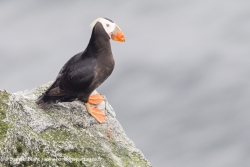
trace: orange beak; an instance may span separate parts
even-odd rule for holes
[[[114,30],[111,34],[111,39],[115,41],[124,42],[125,42],[125,37],[123,33],[120,28],[116,25],[116,26]]]

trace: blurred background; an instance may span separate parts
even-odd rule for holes
[[[115,70],[109,79],[96,90],[105,95],[116,112],[118,119],[128,136],[143,153],[153,166],[166,167],[245,167],[250,166],[250,48],[250,1],[244,0],[188,0],[110,1],[82,1],[50,0],[36,1],[32,0],[12,1],[6,1],[0,0],[0,89],[5,89],[12,93],[27,89],[31,89],[55,79],[59,71],[66,61],[75,54],[84,50],[88,43],[91,33],[89,26],[92,21],[99,17],[106,17],[111,19],[119,25],[126,37],[126,43],[111,42],[113,52],[116,62]]]

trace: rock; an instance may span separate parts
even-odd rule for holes
[[[87,112],[85,107],[82,103],[78,101],[55,104],[47,110],[43,110],[38,107],[35,102],[38,96],[43,93],[52,82],[29,91],[27,90],[11,94],[5,91],[0,91],[0,166],[59,166],[114,167],[144,167],[151,166],[140,151],[136,148],[134,143],[127,137],[121,126],[115,117],[115,113],[105,97],[105,101],[97,106],[105,112],[107,116],[104,123],[100,124]]]

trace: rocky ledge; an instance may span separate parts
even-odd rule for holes
[[[61,103],[54,105],[47,110],[40,109],[35,102],[38,96],[47,89],[51,82],[42,86],[29,91],[27,90],[11,94],[6,91],[0,91],[0,166],[56,166],[103,167],[144,167],[151,166],[140,151],[136,148],[134,144],[126,135],[120,124],[115,117],[115,113],[111,106],[106,100],[97,106],[107,115],[104,123],[100,124],[87,112],[85,107],[81,102],[77,101],[66,103]]]

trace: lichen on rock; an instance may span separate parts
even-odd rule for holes
[[[151,166],[140,151],[136,148],[134,144],[126,135],[120,124],[115,117],[115,113],[107,99],[97,106],[106,114],[105,122],[100,124],[87,112],[85,107],[82,102],[78,101],[55,104],[47,110],[40,109],[35,102],[38,96],[47,89],[51,82],[42,86],[29,91],[27,90],[11,94],[5,91],[0,91],[0,145],[1,149],[0,154],[0,166],[62,166],[111,167],[144,167]]]

